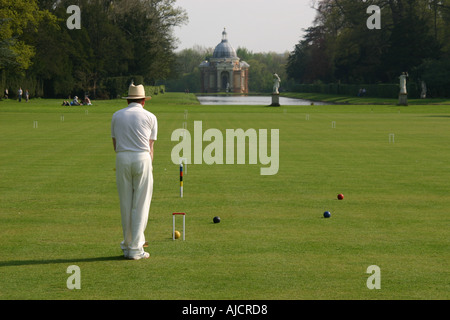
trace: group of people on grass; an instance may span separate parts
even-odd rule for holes
[[[91,101],[87,95],[86,94],[83,101],[79,100],[77,96],[76,95],[72,101],[70,101],[70,96],[68,101],[64,100],[62,104],[64,106],[75,106],[88,105],[92,105]],[[24,93],[21,86],[17,92],[17,97],[19,102],[21,102],[24,94],[26,102],[28,102],[30,97],[30,95],[28,90],[29,89],[25,90],[25,95]],[[3,98],[5,99],[9,99],[9,90],[5,88]]]
[[[24,93],[21,86],[17,92],[18,101],[21,102]],[[29,100],[30,95],[28,89],[25,92],[25,99],[27,103]],[[4,99],[9,99],[9,92],[7,88],[4,91]]]
[[[85,96],[83,101],[79,100],[77,96],[76,95],[72,101],[66,100],[63,101],[62,105],[65,106],[75,106],[88,105],[92,105],[92,104],[88,96]]]

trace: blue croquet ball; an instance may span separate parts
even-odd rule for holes
[[[326,218],[330,218],[331,217],[331,213],[329,211],[325,211],[323,215],[325,219]]]
[[[220,217],[217,216],[213,218],[213,222],[216,223],[220,223],[221,220]]]

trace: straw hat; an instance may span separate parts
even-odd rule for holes
[[[145,96],[145,90],[143,85],[140,85],[136,86],[133,84],[132,83],[129,87],[128,96],[126,97],[121,98],[124,99],[130,99],[128,100],[137,99],[142,99],[149,100],[152,98],[149,96]]]

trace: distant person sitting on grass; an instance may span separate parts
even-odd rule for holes
[[[357,96],[360,97],[361,97],[365,96],[366,92],[366,89],[365,88],[361,88],[359,91]]]
[[[92,105],[92,104],[89,98],[87,97],[89,96],[85,96],[84,101],[85,102],[82,104],[86,105],[90,105],[88,106]]]
[[[65,100],[64,100],[62,104],[62,106],[70,106],[70,102]]]
[[[78,98],[76,95],[71,103],[72,106],[79,106],[81,105],[79,101],[78,102]]]

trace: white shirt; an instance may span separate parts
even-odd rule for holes
[[[149,140],[157,140],[157,119],[155,115],[144,109],[142,105],[138,103],[130,103],[128,107],[118,111],[113,115],[111,125],[111,135],[116,141],[116,152],[132,151],[133,152],[150,152]]]

